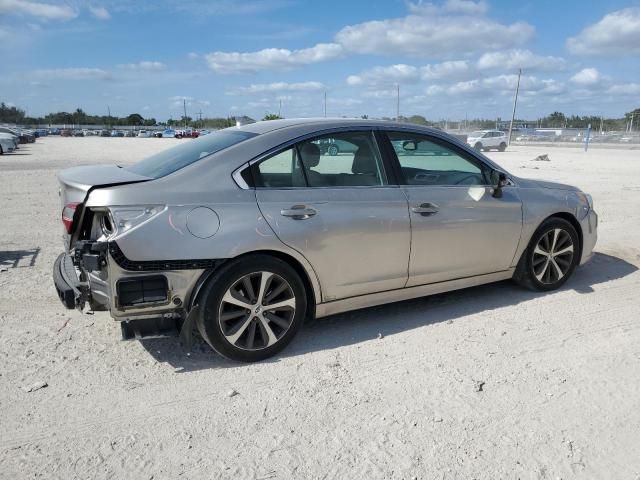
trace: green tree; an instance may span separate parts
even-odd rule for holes
[[[127,124],[130,125],[137,126],[142,125],[146,122],[143,116],[137,113],[134,113],[127,116],[126,119]]]
[[[284,118],[280,116],[280,115],[272,113],[266,113],[263,119],[264,121],[271,120],[276,120]]]

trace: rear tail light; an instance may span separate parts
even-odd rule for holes
[[[74,223],[74,219],[76,215],[76,212],[80,203],[69,203],[63,208],[62,215],[62,221],[65,227],[66,232],[70,234],[73,230]]]

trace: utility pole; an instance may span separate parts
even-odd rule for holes
[[[324,94],[323,109],[325,119],[327,116],[327,93],[325,89]]]
[[[514,103],[511,121],[510,123],[509,130],[507,145],[510,145],[511,138],[514,120],[515,118],[517,102],[519,90],[520,79],[521,77],[522,69],[519,69],[519,71],[516,90],[515,94]]]
[[[110,108],[108,105],[108,121],[107,119],[108,124],[108,128],[110,131],[111,127],[111,119]]]
[[[400,122],[400,86],[398,82],[397,87],[397,93],[396,112],[396,121]]]
[[[281,117],[282,103],[282,99],[279,100],[279,104],[278,117],[282,118]]]
[[[202,112],[200,108],[200,111],[196,113],[199,117],[199,123],[201,129],[203,127],[202,120]]]
[[[187,121],[186,104],[186,99],[183,98],[183,102],[184,120],[184,127],[186,130],[187,125]]]

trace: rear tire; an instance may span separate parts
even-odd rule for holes
[[[304,285],[296,271],[284,261],[267,255],[250,255],[226,264],[208,280],[203,293],[198,321],[198,328],[203,337],[216,352],[232,360],[244,362],[254,362],[263,360],[276,354],[288,345],[300,329],[306,315],[307,303]]]
[[[330,156],[334,156],[338,155],[339,151],[339,147],[336,145],[330,145],[327,150],[327,151]]]
[[[520,259],[513,278],[517,283],[526,288],[536,291],[550,291],[560,288],[573,273],[579,262],[581,249],[578,234],[572,224],[566,220],[556,217],[551,217],[543,222],[533,235],[527,248]]]
[[[506,150],[507,146],[505,142],[502,142],[499,146],[499,150],[500,152],[504,152]]]

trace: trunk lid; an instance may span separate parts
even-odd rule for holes
[[[82,205],[86,200],[88,195],[93,189],[148,181],[153,179],[148,177],[140,175],[114,165],[95,165],[93,166],[85,166],[75,167],[63,170],[58,174],[58,178],[60,185],[59,193],[61,202],[60,211],[64,209],[66,205],[73,204],[81,204],[77,207],[82,209]],[[64,240],[65,246],[68,252],[78,223],[82,221],[83,211],[77,211],[75,215],[74,228],[70,235],[64,230]]]

